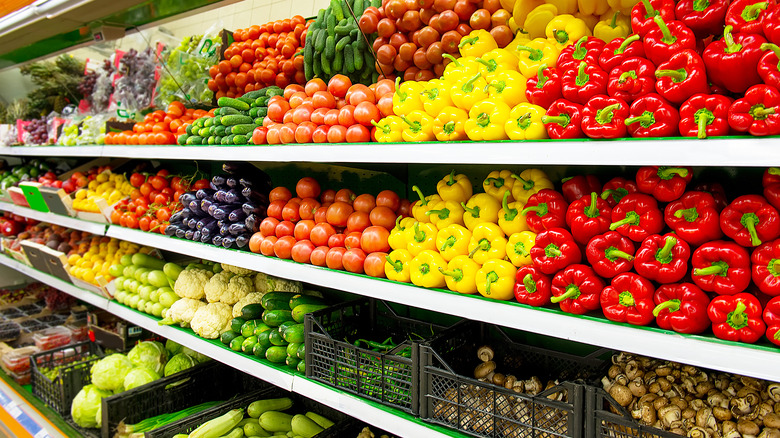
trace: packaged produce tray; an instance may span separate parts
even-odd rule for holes
[[[603,389],[593,386],[587,386],[586,391],[587,408],[585,413],[586,421],[585,425],[587,436],[597,438],[607,437],[612,438],[677,438],[681,436],[655,427],[642,425],[633,418],[630,413]]]
[[[379,300],[364,298],[343,303],[306,315],[305,320],[306,342],[306,377],[346,391],[416,415],[419,409],[418,391],[419,377],[419,342],[442,330],[441,326],[400,315],[388,304]],[[352,344],[360,339],[380,342],[391,337],[397,346],[385,353],[372,350],[363,343],[358,346]]]
[[[595,380],[605,371],[611,352],[595,348],[580,355],[524,344],[516,340],[522,333],[512,333],[498,326],[471,321],[466,321],[451,328],[420,346],[420,368],[421,372],[420,415],[425,421],[445,425],[474,436],[515,438],[540,436],[582,438],[584,429],[585,395],[584,382]],[[524,381],[522,392],[473,378],[477,366],[482,362],[476,352],[484,345],[492,347],[495,372],[515,376],[517,381]]]
[[[62,416],[69,416],[73,399],[82,387],[90,383],[90,371],[92,364],[103,356],[103,352],[97,344],[90,342],[77,343],[39,353],[33,354],[30,361],[32,369],[32,392],[47,405]],[[43,369],[61,367],[49,377],[45,375]]]

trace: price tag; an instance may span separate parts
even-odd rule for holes
[[[23,414],[22,410],[17,406],[15,402],[9,402],[5,407],[6,411],[14,418],[16,419]]]
[[[42,429],[41,429],[32,437],[35,438],[51,438],[51,437],[48,432]]]

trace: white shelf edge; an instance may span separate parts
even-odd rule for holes
[[[23,216],[43,222],[59,225],[66,227],[99,235],[104,235],[107,224],[87,221],[67,216],[60,215],[50,212],[45,213],[11,203],[5,202],[0,202],[0,211],[4,211]]]
[[[103,146],[95,145],[87,146],[18,146],[10,147],[6,146],[0,147],[0,155],[17,156],[38,156],[61,157],[97,157],[102,156],[102,152]]]

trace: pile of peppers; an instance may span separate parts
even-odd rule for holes
[[[767,168],[762,176],[763,193],[742,195],[729,201],[720,183],[694,183],[694,169],[687,167],[643,166],[629,178],[621,175],[603,183],[595,175],[576,175],[555,184],[543,170],[531,168],[518,173],[507,169],[491,171],[482,181],[482,191],[475,194],[468,176],[453,171],[438,182],[436,193],[427,194],[415,186],[419,198],[412,206],[411,217],[399,218],[388,240],[393,251],[386,256],[385,272],[388,279],[467,294],[478,294],[497,300],[512,300],[531,306],[558,306],[562,312],[577,314],[600,312],[611,321],[643,326],[655,323],[663,329],[695,335],[711,330],[717,338],[754,344],[765,335],[771,343],[780,344],[780,168]]]

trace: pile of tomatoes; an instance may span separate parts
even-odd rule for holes
[[[180,196],[188,190],[196,190],[209,187],[209,182],[206,178],[195,181],[175,175],[170,175],[169,170],[163,169],[153,174],[147,174],[136,172],[131,175],[129,180],[134,189],[129,197],[119,202],[112,213],[110,218],[112,223],[125,227],[139,229],[163,234],[173,212],[182,207],[178,201]]]
[[[304,177],[296,184],[294,197],[290,190],[280,186],[271,191],[267,217],[260,223],[259,231],[250,238],[249,249],[255,253],[341,270],[375,276],[384,276],[385,252],[389,251],[388,238],[399,216],[409,216],[410,202],[389,189],[382,191],[375,196],[368,193],[357,195],[350,189],[332,190],[321,190],[320,184],[312,177]]]
[[[111,145],[175,145],[177,137],[185,132],[186,127],[191,124],[193,120],[203,117],[213,117],[213,113],[200,109],[185,108],[182,102],[174,101],[167,107],[166,111],[158,110],[146,114],[142,122],[135,123],[132,129],[120,132],[110,132],[106,134],[105,143]]]
[[[374,124],[382,118],[393,114],[393,95],[395,91],[395,83],[388,79],[383,79],[372,85],[353,84],[348,77],[337,73],[327,84],[321,79],[315,78],[307,82],[305,86],[294,84],[288,85],[284,90],[284,95],[271,98],[268,105],[268,113],[262,125],[254,130],[252,140],[253,144],[323,143],[365,142],[376,141]]]
[[[298,15],[294,17],[236,30],[233,34],[234,42],[225,50],[224,59],[209,69],[210,79],[207,86],[215,93],[216,98],[223,97],[237,97],[251,91],[274,85],[282,88],[292,83],[302,84],[306,82],[304,72],[304,60],[302,50],[308,24],[302,16]]]

